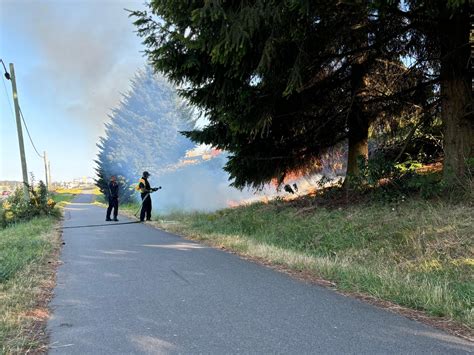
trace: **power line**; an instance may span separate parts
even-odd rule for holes
[[[21,117],[26,129],[28,136],[33,147],[36,153],[40,158],[44,158],[44,156],[39,153],[33,141],[29,131],[21,109],[21,106],[19,109]]]
[[[8,90],[5,83],[5,79],[3,78],[2,82],[4,87],[7,99],[7,101],[9,105],[12,116],[14,119],[14,115],[13,108],[10,101],[10,96],[8,92]]]
[[[11,78],[10,73],[8,73],[7,69],[5,65],[5,64],[1,58],[0,60],[1,64],[3,65],[4,71],[4,75],[7,80],[10,80]]]

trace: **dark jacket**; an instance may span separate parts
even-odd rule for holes
[[[109,186],[109,198],[118,198],[119,190],[119,186],[117,182],[110,181]]]

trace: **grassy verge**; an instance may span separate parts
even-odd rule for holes
[[[59,189],[56,189],[54,192],[54,194],[61,195],[71,195],[69,194],[75,195],[80,194],[82,191],[82,189],[78,188],[74,188],[68,189],[63,188]]]
[[[125,215],[129,216],[133,216],[137,211],[140,207],[140,204],[137,202],[133,202],[135,203],[128,203],[119,205],[119,212],[123,212]]]
[[[56,202],[57,206],[62,207],[66,205],[67,203],[71,202],[76,195],[77,194],[69,193],[56,193],[52,194],[52,199]]]
[[[2,353],[24,353],[44,350],[45,335],[44,330],[48,314],[47,305],[54,282],[54,268],[61,243],[59,233],[52,228],[58,223],[55,217],[39,217],[26,222],[21,222],[0,230],[0,341]]]
[[[471,335],[474,324],[474,250],[472,237],[474,230],[474,208],[468,204],[455,204],[414,199],[391,204],[379,202],[332,208],[317,206],[302,208],[295,203],[275,202],[268,204],[258,204],[223,210],[213,213],[172,214],[161,218],[172,222],[161,222],[160,227],[213,245],[227,248],[244,255],[292,270],[308,272],[317,277],[332,281],[341,290],[369,295],[436,316],[452,319],[463,324]]]
[[[30,220],[13,223],[7,227],[0,230],[0,339],[1,353],[13,353],[46,352],[45,344],[46,340],[45,328],[48,315],[47,305],[49,301],[54,284],[55,271],[61,243],[60,233],[54,228],[58,223],[59,212],[56,208],[51,215],[37,217]],[[56,207],[62,208],[70,202],[79,191],[57,191],[50,196],[56,203]]]
[[[78,189],[62,189],[60,190],[58,189],[51,194],[51,198],[55,201],[57,206],[62,208],[63,207],[73,200],[76,195],[81,193],[82,190]]]

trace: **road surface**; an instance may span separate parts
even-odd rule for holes
[[[91,195],[80,195],[66,208],[63,237],[65,242],[61,257],[63,264],[59,267],[54,299],[51,304],[52,316],[48,323],[51,354],[196,354],[227,354],[231,353],[278,354],[399,354],[403,353],[462,354],[474,351],[470,343],[427,326],[321,287],[295,280],[286,275],[241,259],[234,255],[186,240],[182,238],[121,217],[119,223],[105,222],[105,209],[90,204]]]

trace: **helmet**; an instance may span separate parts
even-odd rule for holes
[[[147,178],[148,176],[149,178],[150,174],[148,171],[144,171],[142,175],[143,175],[143,177]]]

